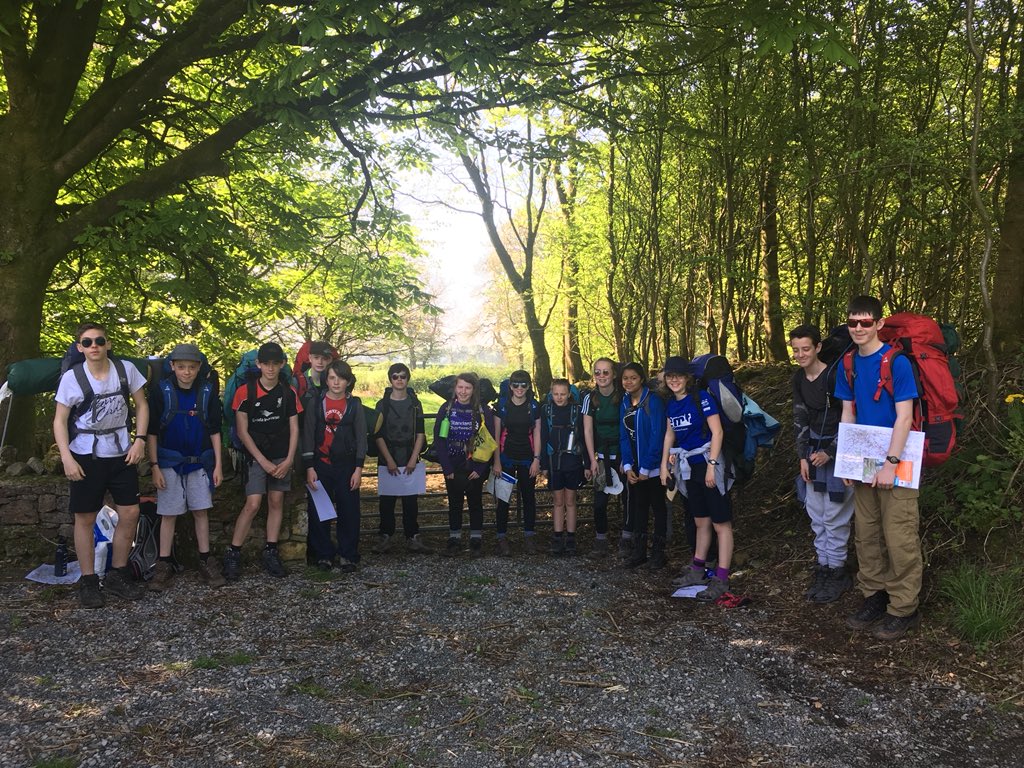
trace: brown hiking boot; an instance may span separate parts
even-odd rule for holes
[[[151,591],[159,592],[169,588],[175,575],[174,569],[170,562],[159,559],[154,568],[153,576],[148,583],[148,589]]]
[[[920,613],[916,611],[908,616],[899,617],[887,613],[881,623],[872,630],[872,634],[876,639],[884,641],[893,641],[899,639],[909,630],[920,626]]]
[[[201,561],[198,568],[200,579],[203,583],[211,587],[220,587],[226,585],[226,580],[221,571],[215,567],[211,567],[210,563]]]

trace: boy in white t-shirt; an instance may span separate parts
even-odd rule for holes
[[[98,324],[84,323],[76,331],[77,348],[86,358],[63,374],[58,386],[53,431],[66,475],[70,481],[70,509],[74,516],[74,540],[82,574],[79,595],[81,607],[98,608],[105,604],[104,591],[132,601],[145,595],[145,588],[133,580],[127,566],[129,551],[136,531],[139,512],[138,464],[145,454],[145,433],[148,427],[149,412],[144,390],[146,380],[132,364],[108,357],[110,347],[105,328]],[[109,490],[119,517],[113,540],[112,568],[107,574],[101,591],[93,560],[95,519]],[[137,433],[132,433],[129,397],[135,409]]]

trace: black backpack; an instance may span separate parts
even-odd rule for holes
[[[136,535],[128,559],[128,566],[134,579],[138,581],[148,581],[152,579],[159,556],[159,538],[161,523],[156,501],[145,497],[140,500],[140,511]],[[171,559],[174,570],[180,573],[183,569],[177,558],[175,547],[172,546]]]
[[[68,430],[69,442],[83,432],[77,426],[77,418],[91,408],[95,393],[85,372],[85,355],[77,349],[77,342],[73,342],[66,351],[62,359],[60,372],[62,377],[67,371],[71,370],[83,395],[83,400],[71,408],[68,417]],[[108,359],[119,381],[120,392],[126,403],[127,409],[126,422],[123,426],[130,432],[133,412],[133,403],[125,361],[117,357],[109,354]],[[120,431],[122,424],[117,427],[100,430],[88,430],[87,433],[94,435],[94,446],[99,435]]]

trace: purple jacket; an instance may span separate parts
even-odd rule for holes
[[[445,403],[440,408],[434,423],[434,445],[438,460],[443,472],[447,476],[459,470],[470,472],[476,471],[481,478],[486,477],[491,465],[491,461],[479,462],[469,460],[466,455],[464,443],[457,442],[452,438],[442,438],[439,434],[441,424],[448,414],[452,403]],[[488,405],[482,405],[483,420],[493,437],[495,428],[495,416],[493,411]],[[468,412],[469,408],[463,408],[456,403],[454,407],[459,410]]]

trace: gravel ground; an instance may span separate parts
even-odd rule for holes
[[[366,556],[359,573],[342,576],[308,572],[275,581],[249,567],[240,583],[215,591],[200,586],[194,573],[183,574],[170,591],[133,604],[114,600],[102,611],[80,610],[74,591],[9,580],[0,585],[0,660],[3,678],[0,766],[334,766],[879,766],[1019,766],[1024,746],[1022,719],[949,682],[899,669],[901,643],[874,651],[884,676],[841,654],[820,654],[793,641],[793,618],[767,599],[733,610],[667,597],[668,574],[632,573],[607,560],[485,557],[477,560],[402,555]],[[848,602],[818,614],[839,628]]]

